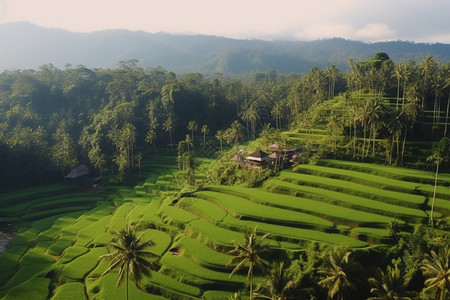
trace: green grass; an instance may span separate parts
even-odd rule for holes
[[[62,271],[63,276],[76,280],[80,280],[84,278],[84,276],[90,272],[98,263],[98,258],[102,255],[108,253],[105,247],[100,247],[98,248],[93,248],[87,253],[78,257],[65,265]]]
[[[80,300],[87,299],[85,293],[84,288],[84,284],[83,284],[79,282],[71,282],[64,284],[56,288],[54,292],[54,296],[50,299],[53,300]]]
[[[75,245],[84,246],[86,246],[98,236],[104,233],[105,231],[106,225],[110,222],[111,218],[111,216],[106,216],[95,222],[88,225],[82,229],[78,231],[77,236],[76,234],[75,241],[76,239]]]
[[[162,231],[153,229],[146,229],[141,240],[144,241],[152,240],[155,244],[155,245],[148,248],[148,252],[149,251],[159,256],[161,256],[166,252],[172,241],[172,237],[168,234]]]
[[[360,227],[352,229],[351,234],[352,235],[365,235],[377,238],[383,238],[385,239],[389,237],[389,234],[387,229],[371,228],[363,227]]]
[[[434,184],[434,172],[414,169],[396,167],[392,166],[380,165],[368,163],[361,163],[337,160],[325,159],[320,159],[315,162],[319,165],[328,166],[343,169],[347,169],[379,175],[387,178],[391,178],[401,180],[416,182],[421,183]],[[439,184],[448,186],[450,182],[450,173],[439,173]]]
[[[19,285],[15,286],[9,290],[5,297],[1,300],[12,300],[25,299],[40,300],[40,299],[44,300],[48,299],[49,291],[48,287],[50,283],[50,279],[44,278],[32,278],[24,282]]]
[[[388,216],[392,216],[396,218],[404,218],[416,220],[425,219],[429,216],[423,211],[418,209],[400,206],[382,202],[358,196],[350,195],[344,192],[339,192],[319,187],[307,186],[298,184],[289,185],[289,190],[303,197],[316,199],[338,205],[346,206],[358,210],[372,212]]]
[[[281,240],[287,239],[293,242],[294,240],[301,241],[306,241],[319,242],[324,244],[333,245],[347,244],[351,247],[364,247],[368,245],[367,243],[347,236],[342,234],[334,233],[328,233],[320,231],[308,229],[283,226],[258,222],[237,220],[228,216],[224,219],[224,223],[230,226],[240,228],[242,231],[246,228],[254,228],[257,224],[258,228],[258,232],[267,233],[271,233],[273,237],[272,238],[276,240]],[[242,241],[242,237],[241,239],[235,241]]]
[[[280,174],[280,179],[289,181],[295,183],[309,185],[325,189],[344,192],[350,195],[354,195],[361,196],[377,200],[383,202],[404,206],[406,207],[419,208],[425,204],[426,199],[424,196],[407,194],[399,192],[389,191],[371,187],[369,186],[341,180],[311,175],[301,174],[288,171],[282,171]]]
[[[239,284],[245,282],[246,278],[245,276],[239,274],[232,276],[234,277],[229,278],[229,273],[232,269],[230,268],[229,272],[220,272],[201,267],[201,266],[195,263],[190,259],[185,256],[181,255],[176,256],[169,253],[162,257],[161,262],[166,266],[176,270],[181,273],[179,276],[184,273],[203,280],[206,281],[214,282],[218,284],[224,284],[237,283]]]
[[[76,236],[74,234],[70,234],[66,233],[61,236],[49,247],[47,252],[51,255],[58,256],[62,253],[63,250],[67,248],[73,244],[73,240]]]
[[[186,209],[191,210],[197,214],[203,216],[201,217],[206,218],[210,221],[218,222],[222,221],[225,216],[227,215],[227,211],[213,203],[209,201],[200,198],[190,197],[183,197],[178,204]]]
[[[243,239],[243,233],[230,230],[215,226],[203,219],[199,219],[187,224],[186,228],[188,232],[192,232],[197,237],[200,235],[201,238],[206,238],[207,241],[211,241],[216,244],[229,246],[233,246],[232,240],[239,240]]]
[[[205,267],[218,268],[223,268],[228,263],[232,256],[224,253],[219,252],[196,240],[189,237],[184,237],[172,246],[179,248],[179,252],[180,252],[187,256],[197,263]]]
[[[395,179],[396,178],[387,178],[382,175],[377,175],[369,173],[323,166],[319,165],[300,165],[294,168],[294,172],[316,175],[330,178],[341,179],[374,187],[406,193],[416,193],[414,194],[423,193],[430,197],[433,196],[434,184],[427,184]],[[450,188],[442,186],[437,186],[437,195],[450,200]]]
[[[151,278],[145,278],[142,283],[145,286],[149,286],[154,288],[156,287],[161,293],[166,294],[170,297],[174,291],[176,296],[181,293],[184,296],[190,297],[200,298],[201,294],[201,289],[197,287],[183,283],[178,280],[157,272],[152,272]]]
[[[199,218],[199,217],[179,207],[168,205],[162,207],[159,213],[164,222],[168,222],[171,224],[176,223],[174,224],[179,224],[182,228],[186,222],[187,223],[188,223]]]
[[[304,226],[330,228],[335,224],[322,218],[308,214],[295,211],[262,205],[247,200],[247,199],[233,195],[210,191],[202,191],[194,194],[197,197],[211,201],[222,207],[227,209],[228,213],[235,217],[245,217],[259,220],[262,222],[275,222],[281,224],[288,224],[292,226]]]
[[[268,205],[301,211],[329,218],[361,224],[371,224],[376,225],[383,224],[385,225],[393,220],[393,218],[357,210],[332,204],[299,197],[269,192],[267,191],[277,191],[283,189],[289,191],[296,188],[297,185],[279,180],[275,179],[271,179],[264,184],[263,189],[267,190],[254,189],[238,187],[231,188],[224,186],[213,186],[207,187],[208,189],[230,193],[245,197],[255,202]]]
[[[118,273],[114,271],[98,279],[92,279],[88,278],[85,282],[88,291],[89,299],[99,299],[118,300],[122,300],[126,298],[126,286],[124,282],[116,289],[116,284],[118,276]],[[129,283],[129,299],[138,299],[161,300],[167,300],[167,298],[158,295],[154,295],[144,292],[138,288],[134,282],[130,280]]]
[[[65,264],[84,254],[88,252],[88,249],[84,247],[78,246],[70,246],[66,248],[65,248],[60,259],[58,261],[59,264]]]

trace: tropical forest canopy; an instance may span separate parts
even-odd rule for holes
[[[152,155],[152,150],[161,147],[175,151],[176,145],[188,134],[214,137],[219,132],[224,132],[237,119],[246,129],[244,138],[253,139],[271,128],[311,132],[318,128],[327,129],[330,139],[324,144],[310,138],[305,146],[319,151],[320,155],[419,167],[432,166],[425,160],[431,153],[431,144],[449,135],[447,126],[450,89],[450,63],[440,64],[431,54],[416,62],[412,60],[396,65],[386,53],[377,53],[371,58],[362,62],[349,58],[348,71],[342,72],[334,64],[322,69],[313,66],[307,73],[282,75],[274,71],[252,73],[247,75],[228,77],[220,74],[208,75],[189,73],[181,76],[159,67],[143,69],[137,60],[121,61],[116,69],[90,69],[82,66],[59,69],[50,64],[35,70],[4,71],[0,75],[0,182],[3,187],[32,185],[58,181],[73,167],[83,163],[117,181],[127,180],[140,155]],[[231,145],[234,140],[217,137]],[[441,171],[445,171],[448,166],[444,161]],[[194,122],[198,126],[188,127],[189,122]]]

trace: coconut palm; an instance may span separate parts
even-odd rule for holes
[[[404,277],[401,273],[401,271],[395,263],[394,267],[388,265],[385,272],[379,268],[378,268],[376,277],[369,278],[369,283],[373,286],[370,291],[374,296],[367,299],[368,300],[411,300],[411,298],[407,296],[407,289],[408,279]]]
[[[207,125],[203,125],[201,129],[201,131],[203,134],[203,149],[205,152],[206,140],[206,134],[210,133],[209,132],[209,129]]]
[[[227,265],[228,266],[232,265],[237,262],[239,263],[236,266],[232,271],[228,277],[231,277],[248,264],[248,278],[250,286],[250,300],[252,299],[253,291],[253,277],[254,267],[257,266],[263,270],[267,269],[266,263],[262,260],[261,256],[263,253],[268,251],[268,245],[263,245],[263,241],[270,236],[270,233],[267,233],[262,236],[258,238],[257,231],[257,227],[256,225],[252,231],[245,230],[244,245],[236,241],[233,241],[235,248],[227,253],[234,256],[230,260]]]
[[[448,299],[444,297],[449,295],[450,289],[450,249],[448,245],[441,248],[437,253],[433,250],[430,251],[430,254],[425,254],[425,257],[420,268],[423,274],[427,278],[425,281],[426,290],[432,290],[436,292],[437,299],[441,300]]]
[[[236,147],[236,151],[238,151],[239,143],[239,139],[242,139],[244,136],[242,130],[242,125],[236,119],[230,126],[230,127],[225,130],[224,135],[225,140],[230,144],[233,143]]]
[[[252,294],[255,299],[263,299],[284,300],[291,299],[292,293],[296,286],[297,286],[297,282],[292,278],[292,275],[287,272],[284,267],[284,263],[283,262],[279,263],[275,263],[271,269],[269,274],[264,280],[260,282],[256,288],[256,292]]]
[[[173,118],[169,115],[165,122],[163,123],[163,127],[164,131],[168,132],[169,133],[170,141],[171,150],[173,153],[173,145],[172,134],[172,130],[174,125]]]
[[[361,275],[361,269],[360,265],[351,259],[351,253],[346,246],[341,246],[336,248],[328,253],[324,262],[326,264],[318,269],[318,274],[322,278],[319,282],[320,287],[327,289],[328,299],[334,299],[343,300],[348,293],[352,290],[356,290],[356,283],[359,282],[359,278]]]
[[[191,131],[191,139],[193,143],[194,140],[194,131],[197,131],[198,129],[198,125],[196,121],[194,120],[191,121],[190,120],[187,126],[187,129]]]
[[[433,153],[426,159],[429,161],[433,161],[436,165],[435,178],[431,209],[430,216],[430,222],[431,226],[434,226],[433,214],[434,208],[438,177],[439,171],[439,167],[442,162],[444,159],[444,155],[448,154],[450,145],[449,144],[449,140],[445,137],[440,140],[440,142],[433,145]]]
[[[116,288],[119,287],[123,280],[125,274],[126,288],[126,299],[128,299],[128,282],[129,274],[137,283],[142,279],[143,275],[150,276],[151,272],[149,271],[155,266],[146,259],[158,256],[150,251],[146,251],[145,248],[154,245],[153,241],[149,240],[145,242],[141,241],[143,234],[137,235],[136,226],[127,223],[124,229],[119,232],[113,232],[114,237],[112,243],[107,246],[110,253],[100,256],[98,260],[105,259],[110,260],[110,266],[103,272],[102,276],[119,267],[119,273]]]
[[[215,137],[220,141],[220,152],[222,155],[223,149],[223,141],[225,138],[225,134],[223,130],[218,130],[216,133]]]
[[[259,113],[256,101],[253,101],[245,107],[241,113],[241,116],[244,121],[249,122],[250,122],[251,126],[251,131],[253,140],[255,138],[256,126],[256,121],[257,121],[259,117]]]

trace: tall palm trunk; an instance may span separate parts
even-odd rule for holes
[[[432,227],[434,227],[433,213],[434,209],[435,199],[436,193],[437,183],[439,168],[440,163],[438,162],[437,161],[436,166],[435,181],[434,185],[433,194],[432,202],[430,214],[430,222]]]
[[[127,263],[126,278],[126,300],[128,300],[128,276],[129,270],[129,266]]]
[[[249,278],[250,288],[250,298],[248,299],[252,300],[253,296],[253,264],[254,263],[250,262]]]
[[[450,104],[450,92],[448,98],[446,113],[445,124],[444,131],[444,135],[442,136],[446,137],[447,133],[448,123],[449,110]]]

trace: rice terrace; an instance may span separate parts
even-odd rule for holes
[[[450,225],[449,120],[450,67],[428,56],[418,63],[394,64],[386,53],[377,53],[372,59],[356,62],[350,59],[348,72],[344,73],[331,66],[325,70],[314,68],[306,74],[283,75],[275,72],[260,72],[236,78],[191,73],[180,76],[160,68],[142,69],[136,60],[121,62],[115,70],[91,69],[82,66],[60,70],[50,65],[35,71],[4,72],[0,74],[0,139],[2,191],[0,197],[1,252],[0,257],[0,299],[358,299],[450,299],[450,266],[449,231]]]

